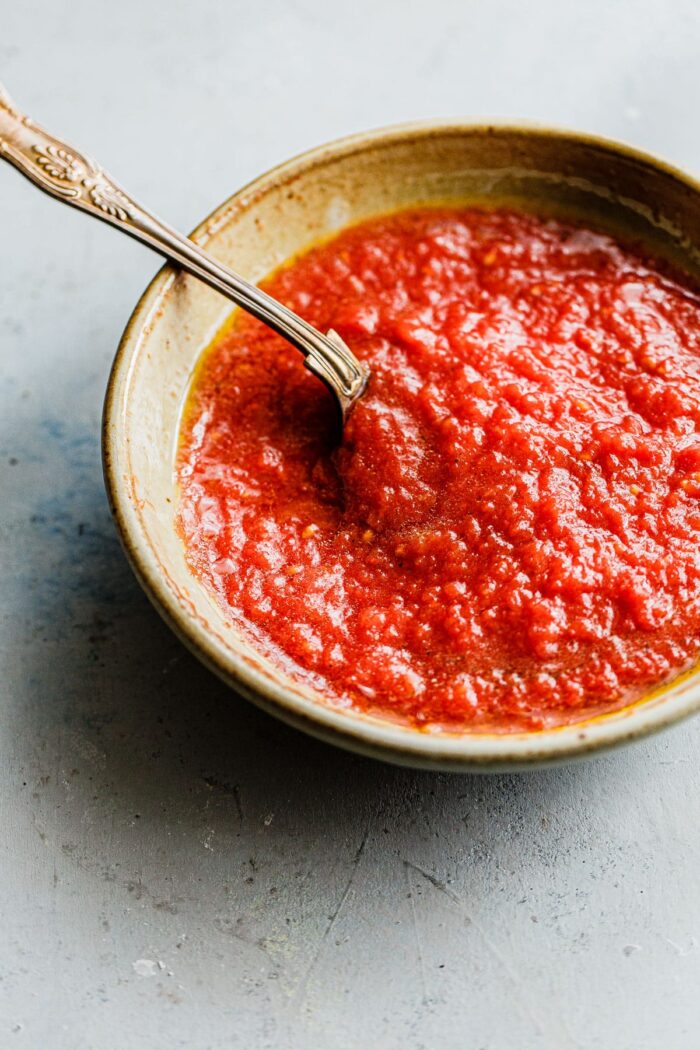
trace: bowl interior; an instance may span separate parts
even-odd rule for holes
[[[693,674],[628,709],[587,722],[534,734],[444,734],[420,731],[329,705],[322,696],[292,680],[254,650],[188,569],[175,521],[178,497],[174,469],[180,417],[197,359],[230,314],[233,305],[195,279],[166,267],[147,290],[131,319],[116,360],[106,402],[104,444],[107,486],[125,547],[150,596],[175,629],[206,663],[256,702],[309,731],[363,751],[399,761],[451,768],[518,766],[561,759],[641,734],[688,713],[700,703],[700,689]],[[198,228],[194,239],[254,283],[292,255],[350,223],[397,208],[437,202],[513,206],[585,221],[628,239],[639,240],[698,280],[700,276],[700,194],[690,179],[635,152],[583,136],[534,128],[449,125],[410,126],[356,137],[314,151],[280,167],[235,195]]]

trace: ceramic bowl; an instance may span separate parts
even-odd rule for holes
[[[675,722],[700,707],[700,673],[693,673],[621,711],[553,730],[510,734],[454,734],[427,732],[334,706],[323,696],[291,680],[232,627],[210,594],[189,571],[174,521],[178,499],[174,466],[180,416],[197,359],[233,309],[231,304],[199,281],[166,266],[148,287],[128,323],[114,363],[105,404],[103,443],[106,485],[124,548],[146,592],[171,626],[201,660],[242,695],[296,727],[341,746],[398,763],[449,770],[485,770],[525,768],[585,755],[637,738]],[[700,279],[700,186],[685,174],[630,148],[584,135],[539,127],[429,123],[381,130],[354,136],[316,149],[273,169],[231,197],[195,230],[192,238],[254,283],[315,240],[363,218],[397,208],[433,202],[505,204],[585,221],[625,238],[643,241],[694,277]]]

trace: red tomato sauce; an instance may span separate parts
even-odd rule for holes
[[[590,230],[503,210],[425,208],[382,217],[348,229],[274,273],[264,287],[324,331],[333,326],[372,370],[370,386],[336,447],[330,395],[305,369],[298,351],[242,313],[202,359],[185,417],[178,468],[181,497],[179,522],[191,567],[268,657],[339,704],[438,730],[507,731],[552,726],[621,706],[691,665],[700,648],[700,298],[651,261]]]

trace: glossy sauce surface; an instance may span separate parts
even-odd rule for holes
[[[206,355],[198,371],[183,425],[178,471],[181,493],[179,520],[191,567],[266,654],[337,703],[426,726],[501,732],[564,723],[624,704],[688,666],[700,650],[700,302],[693,292],[605,235],[512,212],[429,208],[390,215],[351,228],[278,271],[264,286],[323,331],[333,326],[372,370],[371,386],[349,421],[340,448],[334,447],[330,396],[304,368],[300,353],[243,313]]]

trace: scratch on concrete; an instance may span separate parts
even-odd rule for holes
[[[292,1004],[301,1009],[306,996],[309,981],[324,946],[331,934],[338,918],[348,898],[352,886],[355,879],[370,831],[371,823],[370,819],[358,848],[352,860],[350,873],[343,890],[333,910],[329,916],[327,924],[319,940],[309,965],[299,983],[292,999]]]
[[[513,970],[506,958],[495,945],[483,927],[468,910],[463,900],[439,878],[403,857],[404,866],[417,873],[456,906],[466,921],[476,930],[490,954],[508,978],[513,987],[517,999],[524,1014],[534,1026],[537,1034],[552,1039],[554,1044],[561,1048],[567,1046],[574,1050],[581,1050],[580,1045],[574,1040],[561,1019],[550,1015],[550,1021],[554,1022],[557,1030],[553,1031],[552,1026],[533,1010],[526,995],[522,994],[527,991],[523,978]]]
[[[422,1000],[425,1005],[428,1001],[428,996],[424,957],[423,952],[418,925],[414,897],[414,889],[411,874],[412,864],[405,862],[404,867],[409,894],[412,918],[420,976],[423,993]]]
[[[213,775],[204,775],[201,779],[211,788],[216,789],[232,797],[237,811],[240,826],[242,827],[244,822],[244,816],[239,784],[232,784]]]

